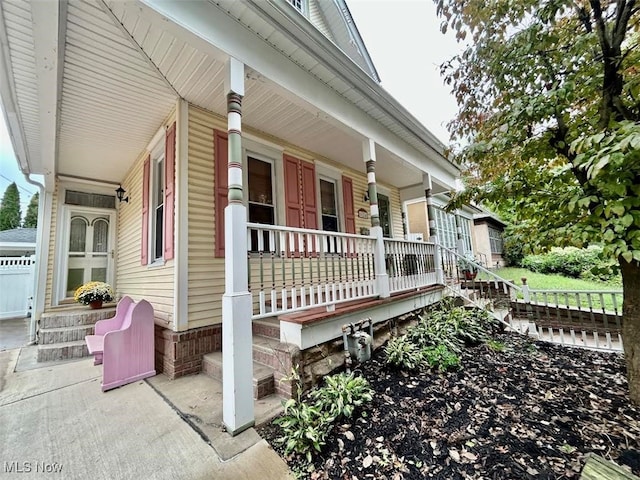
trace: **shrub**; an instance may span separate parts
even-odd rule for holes
[[[422,365],[423,359],[420,347],[415,342],[414,344],[408,336],[404,336],[391,339],[387,344],[384,350],[387,358],[387,363],[397,367],[403,368],[410,371],[419,369]]]
[[[332,418],[344,417],[349,418],[353,413],[354,408],[372,400],[373,395],[373,391],[370,387],[368,381],[363,377],[345,373],[338,374],[325,377],[325,385],[311,392],[310,397],[316,400],[322,410],[328,412]]]
[[[592,246],[586,249],[579,249],[572,247],[562,249],[558,248],[552,248],[550,252],[538,255],[529,255],[524,258],[521,263],[522,267],[526,268],[534,272],[549,274],[560,274],[568,277],[577,278],[590,278],[602,281],[609,281],[616,278],[617,272],[615,262],[602,257],[602,247],[596,246]]]
[[[365,378],[357,377],[353,374],[340,373],[335,375],[325,377],[325,385],[317,388],[309,394],[309,402],[303,401],[299,390],[297,397],[288,400],[284,405],[284,411],[282,416],[273,422],[283,430],[283,436],[276,440],[285,446],[285,456],[293,453],[304,454],[310,463],[312,456],[312,450],[320,451],[336,420],[343,417],[350,417],[356,407],[372,400],[373,392]],[[292,372],[291,379],[299,380],[300,378],[295,368]]]
[[[460,364],[460,357],[443,345],[441,345],[434,347],[427,347],[422,351],[422,355],[426,363],[432,368],[437,368],[439,372],[444,372],[450,369],[458,368]]]

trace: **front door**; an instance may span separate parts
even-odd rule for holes
[[[75,290],[81,285],[90,281],[101,281],[113,284],[112,274],[113,270],[114,215],[112,211],[100,211],[96,209],[85,210],[71,208],[68,212],[66,223],[66,265],[64,269],[65,273],[63,298],[73,297]]]

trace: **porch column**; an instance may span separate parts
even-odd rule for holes
[[[435,265],[436,281],[439,283],[444,284],[444,275],[442,263],[442,253],[438,245],[437,226],[435,212],[435,208],[432,199],[432,187],[433,189],[431,175],[427,173],[423,173],[423,185],[425,189],[425,194],[427,209],[429,236],[429,242],[436,244],[435,254],[434,259]]]
[[[247,239],[247,212],[243,200],[243,162],[241,146],[241,105],[244,92],[244,64],[231,57],[226,66],[225,90],[227,94],[228,126],[228,205],[225,209],[225,291],[222,301],[223,404],[223,423],[230,435],[235,435],[254,425],[254,419],[252,355],[252,330],[251,326],[252,308],[251,295],[248,290]]]
[[[363,142],[363,159],[366,165],[368,184],[368,193],[370,205],[371,229],[371,235],[376,238],[376,242],[374,256],[374,266],[376,274],[376,283],[378,294],[380,298],[386,298],[390,296],[390,291],[389,280],[386,268],[383,231],[380,224],[375,173],[375,164],[376,160],[375,143],[372,139],[365,139]]]
[[[462,237],[462,230],[461,217],[456,211],[455,216],[456,233],[457,239],[457,251],[460,255],[464,256],[467,252],[465,250],[465,246]]]

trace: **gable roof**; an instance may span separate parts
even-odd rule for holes
[[[323,1],[317,1],[318,9],[325,21],[334,42],[347,56],[377,82],[380,83],[380,78],[363,40],[361,36],[345,0]]]
[[[29,243],[36,244],[36,228],[17,228],[8,230],[0,231],[0,243]]]

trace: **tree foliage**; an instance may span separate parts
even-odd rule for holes
[[[4,193],[0,207],[0,231],[18,228],[20,225],[21,218],[20,201],[20,195],[16,183],[14,182],[8,186]]]
[[[32,197],[28,206],[23,223],[23,228],[36,228],[37,226],[38,214],[39,194],[37,191]]]
[[[466,167],[466,190],[454,199],[453,206],[472,199],[495,201],[503,209],[513,210],[513,234],[531,249],[545,249],[551,246],[583,246],[593,243],[603,243],[605,253],[618,260],[623,276],[625,323],[628,327],[625,344],[632,397],[640,403],[640,292],[636,292],[640,284],[640,47],[640,13],[636,0],[601,1],[597,0],[491,0],[436,0],[443,30],[453,29],[458,39],[468,43],[464,50],[441,67],[446,82],[451,86],[459,104],[459,114],[449,125],[461,160]],[[632,339],[639,344],[628,350],[626,342]]]

